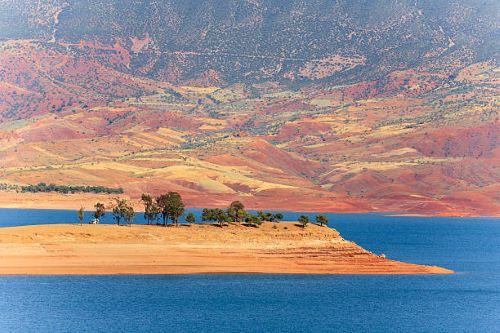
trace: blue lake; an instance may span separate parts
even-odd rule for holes
[[[329,214],[331,226],[339,230],[343,236],[376,253],[384,253],[390,258],[424,264],[437,265],[456,270],[458,274],[447,276],[343,276],[227,275],[62,277],[0,277],[0,332],[278,332],[500,332],[500,220],[489,218],[431,218],[386,216],[379,214]],[[57,223],[75,223],[76,213],[72,211],[0,209],[0,226],[6,226]],[[299,213],[284,212],[286,220],[295,219]],[[139,215],[135,222],[143,222]],[[113,222],[108,215],[106,222]]]

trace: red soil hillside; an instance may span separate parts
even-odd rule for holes
[[[118,41],[111,45],[83,42],[72,45],[18,40],[0,42],[0,183],[24,185],[42,182],[61,184],[123,187],[126,195],[136,201],[144,191],[156,194],[166,191],[180,191],[189,206],[223,206],[235,199],[240,199],[250,208],[325,211],[394,211],[451,215],[500,215],[500,187],[498,117],[498,69],[492,61],[461,67],[457,76],[433,66],[394,71],[377,80],[360,81],[349,86],[323,82],[292,88],[277,82],[214,86],[218,76],[212,73],[202,85],[173,84],[133,75],[128,69],[130,52]],[[44,200],[58,202],[64,207],[81,202],[78,196],[56,199],[53,195],[41,196],[38,201],[28,195],[0,191],[0,206],[44,205]]]

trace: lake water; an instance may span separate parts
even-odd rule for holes
[[[390,258],[424,264],[438,265],[456,270],[458,274],[448,276],[343,276],[227,275],[62,277],[0,277],[0,332],[267,332],[500,332],[500,220],[488,218],[431,218],[386,216],[378,214],[329,214],[331,226],[339,230],[345,238],[352,240],[376,253],[384,253]],[[75,212],[43,210],[0,210],[0,226],[75,222]],[[285,212],[286,219],[294,219],[298,213]]]

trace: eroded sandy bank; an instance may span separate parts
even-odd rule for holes
[[[0,228],[0,275],[97,275],[120,274],[184,274],[207,273],[270,273],[293,274],[450,274],[454,272],[443,268],[404,263],[379,257],[344,239],[333,229],[311,225],[304,229],[291,222],[283,223],[265,223],[258,228],[232,225],[223,228],[207,225],[168,227],[134,225],[130,227],[111,225],[49,225],[9,228]]]

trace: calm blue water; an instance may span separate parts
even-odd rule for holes
[[[331,225],[341,232],[343,236],[377,253],[384,253],[391,258],[425,264],[439,265],[461,272],[450,276],[300,276],[260,275],[131,276],[97,277],[0,277],[0,332],[290,332],[500,332],[500,219],[390,217],[377,214],[330,214]],[[75,211],[0,210],[0,226],[75,222]],[[286,213],[286,219],[293,219],[295,213]]]

